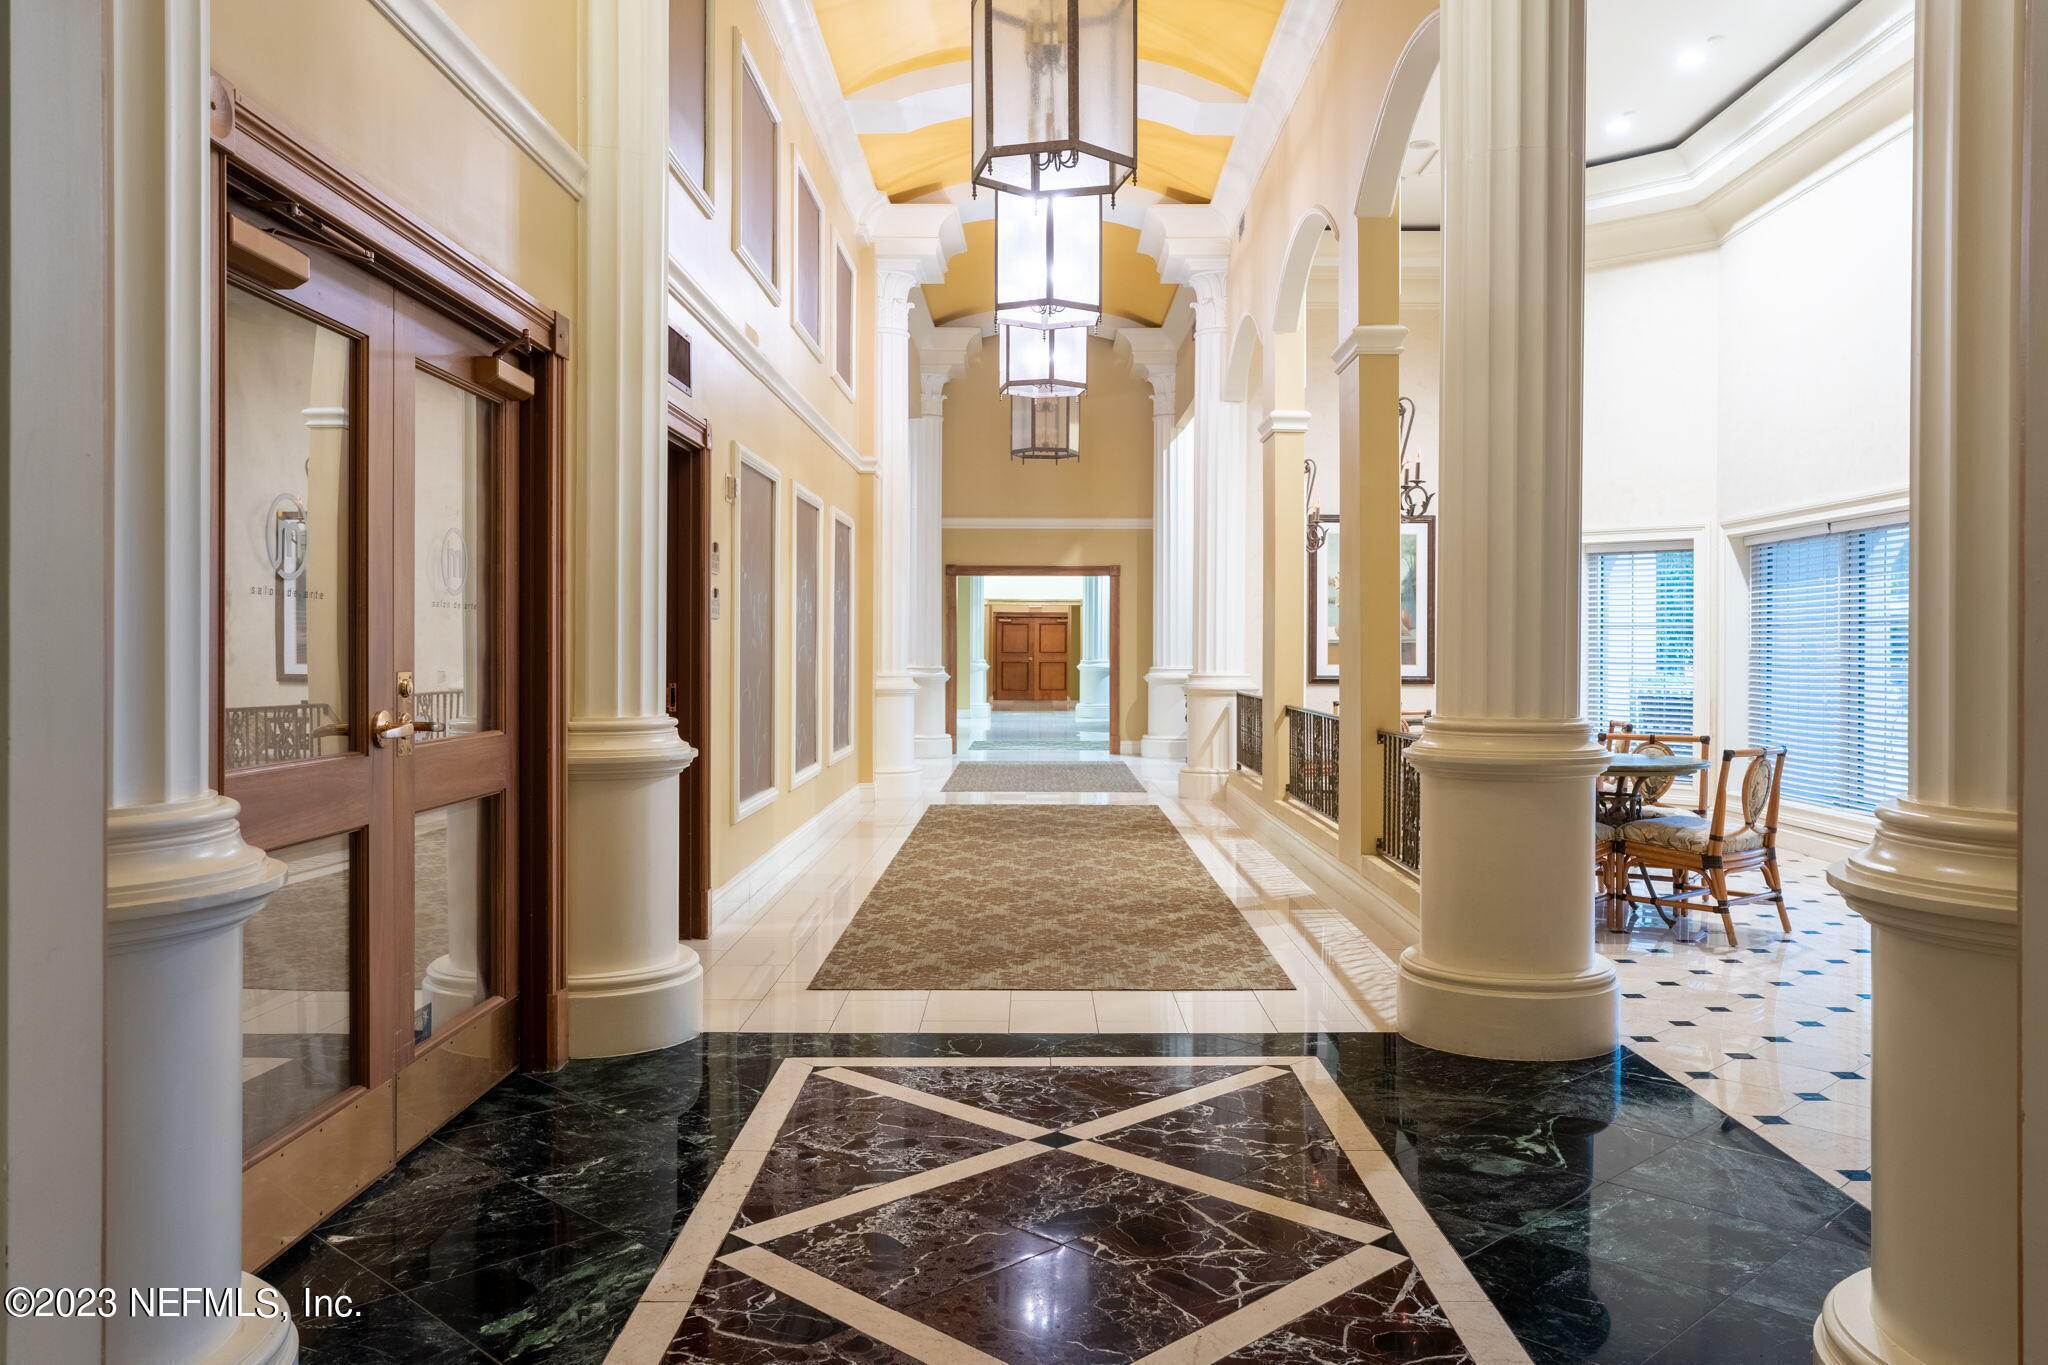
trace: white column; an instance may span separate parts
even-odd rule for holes
[[[1248,685],[1246,654],[1246,559],[1247,555],[1245,437],[1242,403],[1226,401],[1221,393],[1226,360],[1227,284],[1224,261],[1215,258],[1195,265],[1187,280],[1195,295],[1191,494],[1192,666],[1186,685],[1188,725],[1187,760],[1179,778],[1179,794],[1186,799],[1217,799],[1235,765],[1235,693]]]
[[[1973,1365],[2018,1361],[2020,1307],[2018,766],[2020,417],[2025,358],[2017,343],[2018,308],[2026,293],[2017,174],[2028,117],[2014,57],[2026,44],[2019,0],[1921,0],[1916,25],[1916,151],[1910,759],[1906,794],[1879,809],[1874,841],[1832,871],[1835,887],[1873,925],[1873,1153],[1885,1180],[1873,1217],[1872,1267],[1832,1291],[1816,1331],[1816,1360],[1832,1365],[1920,1362]]]
[[[920,282],[914,263],[878,256],[876,264],[875,460],[874,629],[874,780],[878,798],[907,800],[918,795],[920,777],[915,746],[918,680],[912,672],[917,543],[908,384],[911,290]]]
[[[1180,760],[1187,756],[1188,710],[1186,687],[1192,663],[1192,463],[1185,441],[1176,440],[1176,386],[1172,369],[1152,370],[1154,467],[1153,584],[1154,590],[1152,664],[1145,677],[1148,689],[1147,732],[1141,740],[1141,754],[1146,757]]]
[[[116,1363],[286,1361],[296,1357],[296,1331],[286,1319],[209,1315],[151,1318],[125,1311],[128,1289],[178,1285],[254,1295],[262,1284],[241,1271],[241,927],[282,883],[284,867],[241,838],[237,804],[210,788],[215,727],[213,623],[219,589],[214,570],[213,272],[211,179],[208,146],[208,12],[204,0],[116,0],[109,6],[113,414],[112,654],[105,981],[105,1282],[120,1291],[124,1310],[105,1323],[105,1360]]]
[[[1454,833],[1423,842],[1421,941],[1402,955],[1399,1006],[1403,1034],[1447,1051],[1502,1058],[1575,1058],[1610,1050],[1618,1037],[1614,969],[1594,951],[1590,857],[1593,779],[1605,760],[1578,711],[1582,344],[1584,0],[1445,0],[1442,72],[1446,176],[1437,714],[1410,756],[1421,776],[1423,829]]]
[[[1082,656],[1078,663],[1080,694],[1075,713],[1077,724],[1107,724],[1113,700],[1109,694],[1110,657],[1108,576],[1091,574],[1083,579],[1082,620]]]
[[[584,45],[588,183],[582,206],[581,297],[577,357],[579,437],[573,448],[571,710],[567,739],[565,957],[570,1052],[578,1057],[615,1055],[669,1046],[695,1036],[702,1027],[702,970],[695,952],[679,941],[681,772],[696,756],[665,711],[663,515],[666,441],[663,386],[666,168],[665,0],[591,0]]]
[[[918,758],[945,758],[954,752],[945,714],[948,671],[944,657],[943,598],[943,408],[950,367],[926,365],[920,371],[921,410],[912,424],[913,494],[915,533],[915,561],[913,569],[912,636],[916,647],[910,672],[917,683],[915,745]]]
[[[985,722],[992,710],[989,702],[986,627],[986,580],[979,574],[968,578],[968,599],[964,610],[969,654],[967,700],[966,710],[975,720]]]

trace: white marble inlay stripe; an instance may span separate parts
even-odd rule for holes
[[[1369,1242],[1386,1235],[1389,1229],[1343,1215],[1314,1208],[1148,1158],[1090,1142],[1080,1142],[1063,1149],[1069,1153],[1248,1208],[1281,1217],[1351,1240]]]
[[[1064,1133],[1077,1138],[1093,1138],[1271,1079],[1284,1073],[1278,1068],[1265,1066],[1158,1099],[1064,1129]]]
[[[936,1112],[1019,1138],[1034,1138],[1043,1136],[1051,1130],[1011,1117],[917,1090],[877,1076],[843,1068],[832,1068],[817,1073],[824,1077],[886,1097],[915,1104]]]
[[[1049,1149],[1035,1142],[1022,1142],[978,1154],[954,1163],[901,1178],[772,1219],[731,1230],[733,1234],[748,1241],[760,1243],[886,1204],[928,1190],[1046,1153]]]
[[[736,1251],[718,1259],[765,1285],[831,1315],[851,1327],[927,1365],[1005,1365],[1001,1361],[901,1313],[820,1276],[757,1246]]]
[[[1364,1246],[1228,1315],[1193,1334],[1139,1359],[1135,1365],[1213,1365],[1280,1327],[1312,1311],[1388,1269],[1400,1264],[1404,1258],[1382,1247]]]

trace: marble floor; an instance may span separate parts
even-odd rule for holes
[[[315,1362],[844,1362],[1371,1362],[1403,1360],[1674,1365],[1803,1364],[1822,1295],[1867,1260],[1868,1211],[1631,1051],[1566,1064],[1490,1062],[1428,1051],[1383,1032],[1167,1035],[712,1034],[673,1049],[509,1079],[266,1270],[286,1296],[349,1294],[351,1314],[302,1320],[303,1358]]]

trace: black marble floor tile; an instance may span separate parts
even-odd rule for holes
[[[910,1197],[767,1242],[767,1248],[800,1266],[890,1307],[901,1307],[948,1291],[971,1279],[1056,1248],[1060,1244],[967,1210],[947,1191]]]
[[[1741,1150],[1703,1139],[1692,1139],[1673,1146],[1615,1178],[1617,1184],[1689,1202],[1760,1223],[1804,1233],[1815,1232],[1854,1205],[1854,1201],[1790,1159]]]
[[[415,1290],[414,1300],[502,1365],[597,1365],[609,1350],[623,1316],[628,1315],[661,1259],[661,1252],[643,1243],[604,1232]]]
[[[1447,1212],[1469,1221],[1514,1230],[1526,1227],[1561,1206],[1583,1199],[1591,1187],[1591,1179],[1571,1171],[1541,1167],[1510,1158],[1432,1145],[1396,1155],[1396,1164],[1431,1213]]]
[[[577,1098],[552,1085],[538,1075],[516,1074],[505,1079],[448,1122],[438,1133],[443,1137],[466,1128],[578,1104]]]
[[[1733,1299],[1716,1308],[1650,1359],[1649,1365],[1809,1365],[1813,1357],[1813,1319],[1796,1317]]]
[[[1869,1266],[1868,1248],[1852,1247],[1817,1235],[1800,1242],[1777,1261],[1762,1270],[1737,1290],[1734,1298],[1811,1322],[1819,1316],[1827,1294],[1839,1283]]]
[[[328,1229],[323,1235],[332,1246],[396,1287],[406,1290],[464,1275],[606,1231],[599,1223],[512,1182],[504,1182],[481,1194],[457,1194]]]
[[[1680,1140],[1676,1137],[1573,1114],[1554,1114],[1537,1111],[1505,1110],[1448,1130],[1433,1139],[1434,1144],[1478,1154],[1502,1156],[1544,1168],[1567,1170],[1599,1180],[1612,1178]]]
[[[304,1365],[418,1365],[422,1361],[433,1361],[437,1365],[494,1365],[490,1357],[409,1299],[394,1294],[369,1303],[346,1316],[311,1318],[300,1316],[293,1305],[300,1346],[298,1360]]]
[[[1071,1126],[1237,1074],[1246,1067],[1214,1064],[1167,1067],[1115,1067],[999,1068],[966,1066],[873,1068],[871,1074],[905,1087],[1055,1130]]]
[[[1473,1274],[1538,1365],[1563,1365],[1567,1362],[1599,1362],[1603,1365],[1639,1365],[1666,1346],[1723,1300],[1711,1291],[1588,1257],[1523,1234],[1498,1242],[1468,1261]]]
[[[1101,1144],[1298,1203],[1384,1226],[1384,1215],[1364,1187],[1350,1158],[1339,1146],[1304,1089],[1292,1075],[1283,1075],[1110,1132],[1097,1139]]]
[[[1390,1365],[1419,1361],[1427,1365],[1467,1365],[1474,1359],[1464,1348],[1443,1309],[1411,1262],[1388,1270],[1225,1358],[1228,1365]]]
[[[265,1266],[263,1280],[279,1291],[296,1314],[312,1295],[338,1307],[359,1307],[397,1292],[396,1288],[318,1236],[304,1239]]]
[[[394,1224],[409,1219],[415,1211],[455,1199],[469,1200],[508,1179],[502,1172],[431,1140],[401,1159],[394,1169],[376,1181],[326,1221],[320,1233],[361,1225],[374,1226]]]
[[[1850,1206],[1828,1222],[1816,1235],[1823,1239],[1863,1251],[1867,1257],[1871,1244],[1871,1216],[1870,1209],[1852,1201]]]
[[[1553,1211],[1529,1228],[1529,1236],[1560,1248],[1616,1264],[1653,1270],[1656,1274],[1726,1296],[1798,1248],[1803,1240],[1795,1234],[1674,1199],[1609,1184],[1597,1187],[1585,1202]]]
[[[918,1365],[912,1358],[857,1331],[837,1319],[770,1288],[729,1267],[714,1262],[681,1327],[663,1357],[663,1365]]]
[[[1525,1107],[1539,1112],[1579,1116],[1643,1131],[1687,1138],[1726,1118],[1719,1109],[1687,1087],[1659,1073],[1650,1074],[1626,1065],[1609,1070],[1590,1073],[1526,1098]]]
[[[910,1315],[1011,1365],[1127,1365],[1199,1329],[1202,1321],[1137,1274],[1068,1245],[969,1281],[953,1291],[912,1306]]]

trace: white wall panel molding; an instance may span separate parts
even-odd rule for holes
[[[865,455],[789,380],[760,347],[748,339],[743,328],[683,268],[681,262],[671,257],[668,263],[668,291],[670,296],[703,325],[737,359],[845,462],[862,473],[872,473],[875,467],[872,458]]]
[[[569,139],[556,129],[488,58],[434,0],[370,0],[373,5],[488,118],[574,198],[582,198],[588,179],[588,164]]]

